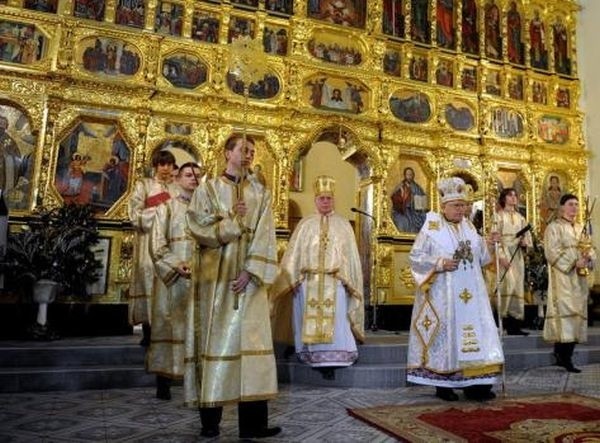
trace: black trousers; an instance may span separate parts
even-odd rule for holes
[[[268,428],[268,407],[266,399],[261,401],[242,402],[238,403],[238,424],[240,433]],[[200,407],[201,424],[203,429],[218,429],[222,416],[223,407],[212,407],[208,408]]]
[[[557,364],[560,365],[572,363],[572,358],[576,344],[576,342],[572,342],[564,343],[556,342],[554,345],[554,352],[557,359]]]

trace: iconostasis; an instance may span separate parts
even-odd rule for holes
[[[295,221],[294,193],[310,192],[315,155],[308,155],[313,147],[326,142],[336,147],[340,160],[354,167],[356,177],[339,185],[340,192],[352,195],[355,206],[373,217],[352,213],[363,260],[367,295],[380,304],[411,303],[414,288],[406,256],[427,211],[439,209],[435,184],[438,178],[457,174],[471,184],[484,231],[500,189],[510,186],[521,192],[521,208],[539,232],[555,212],[557,197],[568,191],[583,196],[589,151],[583,141],[576,58],[576,1],[566,0],[380,0],[211,1],[145,0],[0,0],[0,138],[4,160],[0,165],[0,178],[14,222],[29,216],[37,206],[57,206],[72,202],[91,204],[101,224],[106,250],[106,281],[94,300],[99,303],[122,303],[131,263],[131,232],[127,227],[127,200],[136,179],[148,174],[148,160],[155,149],[172,149],[178,158],[196,159],[211,176],[219,173],[223,164],[222,145],[230,134],[245,127],[257,140],[257,169],[274,193],[274,211],[282,249]],[[256,60],[266,74],[248,86],[248,105],[244,106],[245,83],[228,69],[232,43],[241,37],[259,40],[263,53]],[[345,168],[331,167],[333,175]],[[82,180],[70,180],[75,172]]]

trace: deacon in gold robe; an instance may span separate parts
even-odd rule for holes
[[[140,344],[147,347],[150,342],[150,315],[152,289],[154,280],[154,267],[149,252],[149,238],[157,207],[169,200],[177,191],[175,186],[172,182],[171,172],[175,163],[173,154],[165,150],[156,150],[152,156],[152,166],[154,170],[154,177],[140,179],[136,183],[128,205],[128,215],[135,232],[132,270],[128,296],[129,300],[129,321],[131,325],[142,324],[144,335]]]
[[[512,188],[506,188],[501,191],[499,198],[499,204],[502,209],[496,213],[493,222],[494,230],[500,234],[500,241],[498,250],[500,267],[497,271],[502,279],[497,292],[500,296],[500,314],[503,319],[503,324],[508,335],[529,335],[521,329],[524,318],[524,301],[525,270],[524,253],[528,247],[532,247],[531,235],[528,231],[517,237],[517,233],[527,226],[527,221],[518,211],[518,196],[516,190]]]
[[[465,218],[466,202],[465,184],[461,178],[453,177],[439,181],[438,188],[442,210],[441,214],[430,212],[421,230],[417,236],[409,256],[412,274],[417,285],[411,323],[407,368],[407,380],[412,383],[435,386],[437,396],[448,401],[459,400],[452,388],[463,388],[465,396],[472,399],[487,400],[496,397],[491,389],[501,371],[504,360],[502,347],[493,317],[482,270],[491,260],[486,242],[480,237],[471,222]]]
[[[202,173],[200,167],[195,163],[186,163],[178,169],[177,183],[180,188],[176,196],[157,208],[150,240],[150,253],[155,266],[155,279],[153,291],[151,315],[152,333],[146,360],[146,371],[157,374],[157,398],[167,400],[171,398],[170,387],[172,379],[184,379],[184,403],[195,403],[195,366],[193,362],[194,350],[193,305],[191,271],[196,242],[187,231],[186,214],[191,197],[198,184]]]
[[[347,220],[334,212],[334,178],[320,175],[314,183],[316,214],[305,217],[300,221],[291,238],[281,263],[280,272],[271,292],[273,305],[293,302],[293,315],[276,321],[283,329],[292,325],[296,353],[300,361],[322,370],[324,378],[332,378],[334,374],[331,368],[349,366],[358,358],[356,340],[364,341],[363,279],[360,259],[353,229]],[[284,315],[291,309],[274,308],[275,312]]]
[[[194,193],[187,215],[189,229],[200,245],[195,313],[196,339],[197,389],[202,425],[201,435],[207,437],[218,436],[223,404],[238,403],[239,432],[240,438],[258,438],[276,435],[282,430],[278,427],[268,428],[267,400],[275,397],[277,390],[276,369],[271,332],[267,286],[273,283],[277,272],[277,251],[270,192],[251,175],[245,175],[254,159],[255,143],[250,136],[244,145],[244,137],[236,134],[228,139],[225,146],[226,168],[223,174],[200,185]]]
[[[558,365],[564,367],[567,371],[577,373],[582,372],[573,365],[572,357],[576,343],[587,342],[587,304],[589,293],[587,277],[595,262],[596,256],[581,224],[575,222],[579,209],[578,198],[572,194],[565,194],[560,198],[559,217],[550,223],[544,233],[544,252],[549,265],[549,280],[546,319],[544,325],[543,336],[546,341],[554,342],[554,354]]]

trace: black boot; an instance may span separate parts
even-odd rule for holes
[[[457,401],[459,400],[459,396],[454,392],[452,388],[444,387],[436,387],[436,395],[437,397],[446,401]]]
[[[147,323],[143,323],[142,326],[143,336],[139,344],[143,347],[148,347],[150,344],[151,332],[151,328],[149,324]]]
[[[222,407],[215,407],[205,408],[201,407],[199,409],[201,420],[202,428],[200,434],[201,436],[210,438],[213,437],[217,437],[220,433],[219,425],[222,417]]]
[[[288,359],[293,356],[296,352],[296,351],[294,346],[286,346],[286,347],[283,353],[283,357],[284,359]]]
[[[572,362],[572,358],[574,350],[576,343],[574,342],[567,343],[563,343],[564,355],[563,367],[569,372],[574,373],[581,373],[581,370],[575,367]]]
[[[473,400],[480,401],[487,401],[496,398],[495,392],[492,392],[492,385],[474,385],[470,386],[464,388],[464,393],[466,398]]]
[[[323,379],[328,380],[334,380],[335,378],[335,368],[333,367],[315,367],[317,368],[312,368],[314,369],[321,373]]]
[[[513,323],[513,327],[512,334],[508,334],[511,335],[517,335],[528,336],[529,334],[528,332],[524,331],[521,329],[523,325],[524,321],[514,318],[512,318]]]
[[[275,436],[281,432],[281,427],[268,427],[268,410],[267,401],[262,401],[242,402],[238,403],[238,411],[239,437],[243,439],[264,438]]]
[[[156,384],[157,388],[156,393],[156,398],[163,400],[171,400],[171,394],[170,390],[171,384],[171,379],[157,374],[156,379]]]

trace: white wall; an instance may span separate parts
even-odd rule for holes
[[[598,24],[600,20],[600,0],[580,0],[581,10],[578,17],[577,42],[577,50],[578,74],[581,80],[581,89],[580,108],[585,114],[584,132],[587,148],[592,151],[592,156],[589,161],[589,181],[588,192],[592,199],[595,195],[598,199],[593,216],[593,224],[594,230],[593,234],[595,247],[600,248],[600,116],[600,37]],[[596,271],[596,282],[600,282],[600,266]]]

